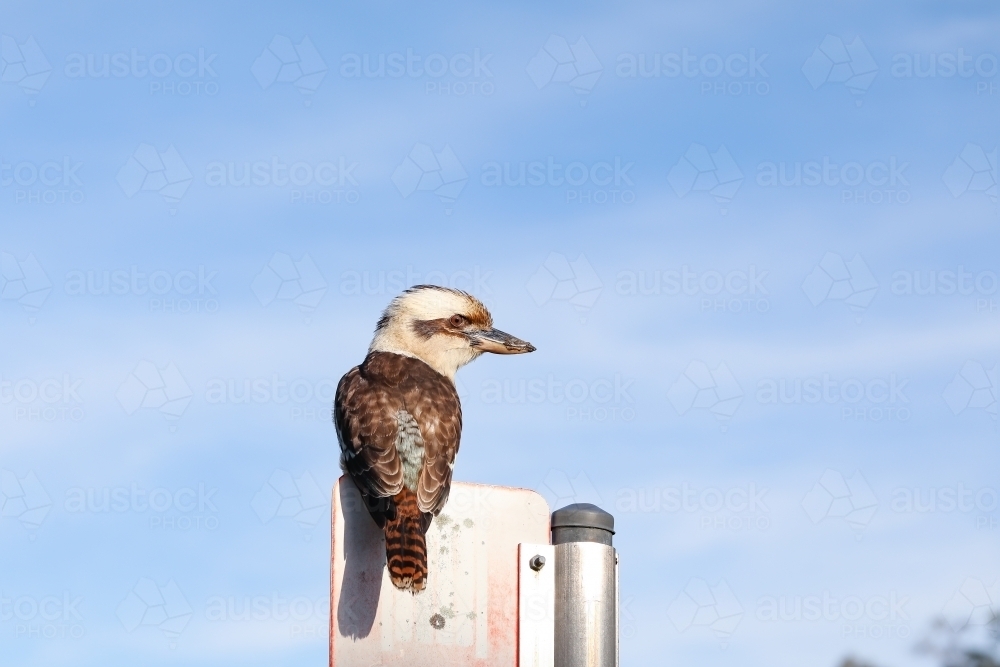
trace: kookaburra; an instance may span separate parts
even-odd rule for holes
[[[456,370],[484,353],[517,354],[535,351],[533,345],[493,328],[492,316],[480,301],[464,291],[420,284],[407,290],[391,302],[379,320],[365,361],[345,374],[338,385],[334,408],[334,421],[341,450],[341,468],[352,477],[377,525],[384,530],[388,571],[395,587],[416,593],[425,587],[428,575],[425,535],[433,517],[439,514],[447,501],[462,428],[461,406],[454,382]]]

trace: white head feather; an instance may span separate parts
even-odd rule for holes
[[[440,373],[453,381],[457,369],[477,358],[482,352],[472,346],[468,338],[460,335],[439,334],[429,335],[420,333],[421,323],[447,320],[455,315],[460,315],[472,324],[487,328],[492,326],[492,316],[478,299],[462,291],[442,287],[421,285],[409,289],[394,299],[385,310],[378,324],[369,352],[388,352],[420,359]]]

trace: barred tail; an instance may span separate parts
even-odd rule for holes
[[[401,590],[409,589],[414,593],[424,589],[427,578],[427,555],[425,534],[430,522],[431,515],[420,512],[417,506],[416,493],[405,488],[393,498],[397,510],[395,517],[386,521],[384,528],[386,548],[387,564],[392,583]]]

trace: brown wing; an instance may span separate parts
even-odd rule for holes
[[[424,461],[416,489],[418,506],[421,511],[437,515],[445,505],[449,494],[453,468],[460,443],[462,424],[461,404],[453,383],[422,362],[416,362],[424,367],[418,375],[420,385],[413,387],[407,386],[406,399],[407,408],[414,417],[420,429],[424,444]]]
[[[423,464],[417,482],[417,506],[421,512],[437,515],[447,502],[454,462],[459,448],[462,425],[461,405],[453,383],[418,359],[385,352],[372,352],[362,364],[345,375],[338,387],[334,414],[345,469],[355,480],[366,496],[384,498],[398,494],[403,489],[403,465],[396,448],[398,426],[397,413],[403,409],[412,416],[419,428],[424,449]]]
[[[338,385],[334,409],[334,420],[342,453],[342,464],[345,470],[354,480],[363,494],[375,498],[390,497],[400,492],[403,486],[403,469],[396,449],[397,427],[396,413],[403,407],[402,395],[397,387],[367,376],[358,366],[344,375]]]

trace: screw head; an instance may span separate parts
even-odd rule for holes
[[[529,564],[530,568],[536,572],[540,570],[544,567],[546,560],[544,556],[539,555],[535,555],[530,559]]]

